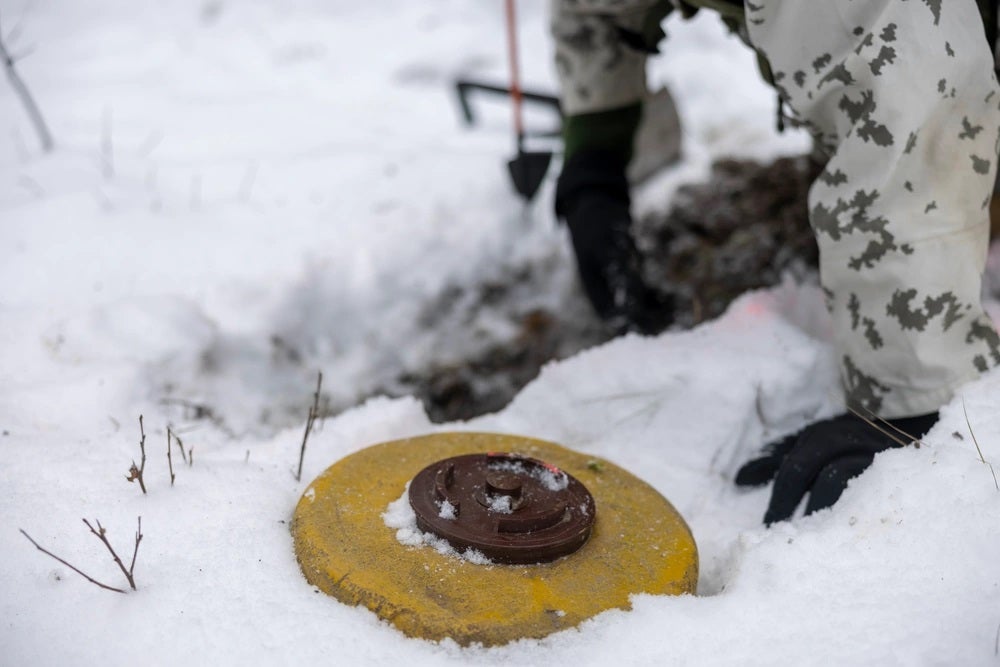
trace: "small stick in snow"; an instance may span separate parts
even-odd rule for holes
[[[169,426],[167,429],[167,456],[171,487],[173,487],[175,479],[175,476],[172,464],[172,444],[173,434]]]
[[[16,59],[11,55],[3,41],[2,29],[0,32],[0,58],[3,62],[6,70],[8,79],[15,92],[19,96],[40,138],[44,152],[50,152],[54,144],[52,137],[39,109],[30,92],[15,69]]]
[[[184,463],[188,463],[188,457],[184,449],[183,443],[180,437],[175,433],[173,436],[178,446]]]
[[[141,437],[140,441],[141,461],[140,466],[136,466],[134,459],[129,470],[129,474],[126,478],[128,482],[138,481],[143,494],[147,494],[143,477],[146,459],[145,446],[145,435],[143,425],[143,418],[140,414],[139,419]]]
[[[849,405],[848,410],[884,435],[892,440],[901,446],[906,446],[913,442],[916,449],[925,444],[918,438],[913,436],[882,418],[875,415],[866,409],[862,407],[870,416],[863,414],[857,409]]]
[[[180,437],[174,432],[173,437],[177,444],[183,460],[189,467],[193,467],[193,446],[189,447],[185,453],[185,451],[183,443]]]
[[[130,567],[126,569],[123,563],[111,545],[106,537],[105,530],[98,520],[95,520],[97,526],[96,530],[86,519],[82,519],[84,523],[94,535],[98,537],[108,550],[126,578],[132,590],[136,590],[134,578],[134,570],[135,562],[139,545],[143,536],[141,530],[141,515],[138,518],[138,526],[135,538],[134,550],[131,561]]]
[[[124,594],[125,590],[107,585],[99,582],[65,560],[42,547],[22,529],[19,529],[22,534],[35,546],[35,548],[66,566],[86,579],[90,582],[103,589]]]
[[[301,477],[304,457],[307,441],[315,421],[319,415],[319,400],[322,382],[322,373],[320,370],[318,374],[316,390],[313,397],[314,399],[308,414],[300,452],[296,481],[301,481]]]
[[[968,415],[965,403],[964,394],[962,400],[965,419],[974,443],[982,463],[988,467],[992,474],[997,490],[1000,491],[1000,482],[998,482],[997,476],[994,467],[985,458],[972,428]]]

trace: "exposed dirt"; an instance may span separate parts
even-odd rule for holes
[[[725,160],[714,165],[709,182],[684,186],[674,195],[672,207],[666,216],[639,220],[636,224],[637,243],[644,257],[646,278],[654,288],[675,298],[674,326],[685,328],[721,314],[733,299],[748,290],[776,284],[786,270],[804,274],[817,264],[817,248],[807,222],[806,193],[818,170],[806,156],[779,159],[767,165],[741,160]],[[496,309],[519,323],[519,333],[509,343],[490,345],[475,356],[458,363],[434,366],[399,378],[398,384],[382,393],[417,395],[424,403],[432,419],[438,422],[467,419],[502,408],[533,378],[547,361],[568,356],[609,339],[613,336],[594,319],[566,318],[557,313],[537,309],[518,314],[515,294],[531,286],[532,272],[517,276],[518,285],[499,285],[480,290],[481,298],[470,307]]]

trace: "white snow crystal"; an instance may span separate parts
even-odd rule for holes
[[[445,500],[440,503],[439,517],[443,519],[450,520],[456,519],[457,515],[456,507],[446,500]]]
[[[490,498],[490,510],[497,513],[505,514],[509,514],[513,513],[512,500],[510,496],[501,495],[497,495]]]
[[[415,513],[409,503],[408,491],[409,487],[408,483],[402,495],[387,506],[386,511],[382,513],[383,521],[388,528],[396,530],[396,539],[402,544],[409,547],[429,546],[442,555],[462,559],[478,565],[490,565],[495,564],[482,553],[474,549],[468,549],[460,551],[451,546],[447,541],[429,532],[421,531],[417,526]],[[449,504],[453,513],[455,508]]]
[[[567,488],[569,479],[566,473],[556,468],[550,468],[543,465],[529,464],[515,459],[493,462],[490,467],[496,470],[532,477],[538,481],[549,490],[554,492],[563,490]]]

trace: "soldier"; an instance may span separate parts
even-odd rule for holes
[[[847,406],[876,416],[916,439],[937,422],[938,410],[960,386],[1000,362],[1000,336],[979,302],[989,236],[988,213],[1000,143],[1000,98],[992,53],[975,0],[827,0],[823,2],[746,1],[745,8],[729,0],[684,0],[682,10],[695,5],[716,8],[759,54],[765,72],[795,121],[809,129],[828,162],[808,192],[809,218],[820,249],[820,278],[831,314]],[[645,58],[663,35],[658,24],[673,7],[667,0],[552,0],[552,24],[564,114],[565,161],[556,192],[556,212],[568,224],[585,290],[600,316],[640,330],[649,301],[630,234],[629,193],[625,173],[645,91]],[[850,479],[870,465],[875,453],[898,444],[894,438],[849,413],[810,425],[798,434],[765,447],[761,457],[742,466],[736,484],[757,485],[776,479],[764,523],[788,519],[808,493],[807,513],[834,504]]]

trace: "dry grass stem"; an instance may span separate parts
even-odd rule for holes
[[[171,487],[174,487],[175,476],[172,464],[172,446],[173,434],[169,426],[167,429],[167,456]]]
[[[992,474],[996,488],[1000,492],[1000,487],[994,467],[985,459],[984,455],[972,428],[967,411],[964,396],[962,398],[963,410],[967,426],[982,463],[988,467]]]
[[[185,451],[183,443],[180,437],[175,433],[173,436],[177,444],[181,454],[183,462],[190,466],[187,453]]]
[[[886,436],[901,446],[907,446],[912,442],[917,449],[925,444],[920,439],[895,426],[886,420],[881,418],[866,410],[869,416],[867,416],[855,408],[848,406],[849,411]]]
[[[19,529],[22,534],[35,546],[35,548],[69,568],[83,577],[90,582],[99,587],[113,592],[126,593],[125,590],[107,585],[96,580],[65,560],[42,547],[22,529]]]
[[[305,429],[301,445],[297,472],[295,477],[297,481],[301,481],[302,469],[307,442],[314,423],[319,415],[319,401],[322,383],[322,373],[321,370],[318,374],[316,390],[313,396],[313,402],[308,412]]]
[[[143,477],[146,460],[145,445],[145,441],[146,437],[144,432],[143,421],[143,416],[139,415],[139,420],[141,437],[140,441],[141,463],[138,467],[133,459],[128,475],[126,478],[128,482],[138,481],[143,494],[147,493]]]
[[[132,590],[136,590],[134,578],[134,570],[135,562],[139,545],[143,536],[141,530],[141,515],[138,519],[138,527],[135,536],[134,550],[129,568],[126,569],[122,561],[106,537],[106,532],[100,522],[96,520],[97,530],[84,518],[83,521],[94,535],[103,543],[126,578]]]

